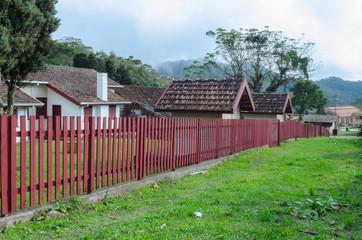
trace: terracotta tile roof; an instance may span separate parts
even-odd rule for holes
[[[326,123],[332,123],[337,121],[337,116],[333,115],[307,115],[303,117],[303,121],[306,122],[312,122],[317,123],[315,122]]]
[[[327,113],[336,114],[339,116],[337,117],[350,117],[351,115],[352,114],[356,112],[360,112],[360,109],[356,108],[358,107],[350,106],[342,106],[338,107],[328,107],[325,109]]]
[[[239,102],[243,103],[243,99],[249,101],[241,108],[246,108],[253,109],[252,98],[251,102],[246,91],[250,93],[246,80],[238,79],[226,79],[190,80],[186,80],[176,81],[172,81],[161,96],[155,108],[156,111],[177,111],[184,112],[182,111],[203,112],[215,112],[230,113],[235,111],[236,107]],[[247,91],[243,90],[248,89]]]
[[[27,80],[32,81],[43,82],[47,82],[49,87],[54,90],[62,93],[68,97],[75,103],[79,105],[82,102],[97,103],[123,102],[127,101],[120,96],[108,90],[108,101],[104,101],[98,98],[97,97],[97,72],[93,69],[78,68],[70,67],[49,65],[44,71],[40,71],[36,73],[29,74]],[[108,85],[115,86],[122,86],[110,79],[108,79]]]
[[[121,88],[114,88],[115,92],[123,98],[128,101],[140,102],[148,105],[154,108],[158,99],[159,99],[165,89],[165,88],[150,87],[138,86],[131,86],[125,85]]]
[[[14,94],[14,106],[41,106],[44,104],[32,97],[26,93],[17,88],[16,87]],[[1,90],[0,94],[2,101],[5,106],[7,106],[7,98],[8,86],[4,83],[6,82],[1,82]]]
[[[276,114],[291,113],[293,112],[290,97],[290,95],[286,93],[279,94],[277,93],[252,93],[253,98],[255,106],[255,112],[253,113],[269,113]]]

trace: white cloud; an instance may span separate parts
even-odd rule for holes
[[[362,6],[362,0],[261,0],[134,0],[59,0],[58,8],[76,10],[81,14],[97,17],[97,15],[111,15],[115,19],[119,19],[131,21],[138,36],[124,34],[130,38],[141,38],[145,45],[149,42],[150,47],[154,47],[155,43],[173,46],[184,38],[193,38],[195,46],[199,44],[202,49],[208,41],[205,31],[221,27],[228,29],[248,28],[252,27],[261,28],[267,25],[273,30],[282,30],[288,37],[299,37],[301,33],[306,33],[306,39],[316,43],[316,51],[315,58],[324,62],[334,64],[355,75],[362,75],[361,65],[362,59],[362,17],[360,13]],[[184,55],[189,56],[194,53],[187,52],[195,48],[184,48]],[[172,49],[163,49],[166,55],[173,55]],[[175,41],[174,45],[169,43]],[[196,31],[204,31],[200,33]]]

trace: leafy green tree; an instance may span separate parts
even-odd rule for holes
[[[271,40],[273,39],[273,32],[269,31],[267,27],[265,29],[260,31],[257,29],[250,29],[246,30],[246,37],[245,39],[248,58],[248,66],[245,73],[249,81],[249,87],[255,91],[253,92],[261,92],[264,83],[268,78],[270,76],[270,72],[268,68],[271,64],[272,44]]]
[[[55,41],[55,45],[51,50],[49,55],[47,58],[46,63],[48,64],[66,66],[73,66],[73,58],[74,58],[76,54],[80,54],[82,53],[88,56],[94,50],[90,47],[85,45],[84,44],[81,39],[77,38],[69,37],[65,37],[63,38]]]
[[[55,16],[56,12],[55,8],[56,0],[2,0],[0,3],[0,28],[1,32],[0,43],[0,57],[2,58],[0,64],[1,82],[5,82],[8,86],[7,101],[8,99],[6,114],[12,114],[14,107],[14,93],[17,86],[23,86],[28,83],[24,80],[28,73],[37,71],[42,68],[45,62],[46,58],[54,44],[51,35],[59,26],[59,20]],[[0,114],[4,113],[3,105],[1,101],[0,106]]]
[[[47,64],[55,65],[68,66],[72,66],[73,64],[73,59],[76,53],[76,49],[73,47],[68,45],[67,43],[55,41],[55,45],[51,50],[49,55],[46,61]]]
[[[313,61],[310,56],[314,43],[306,42],[308,43],[303,43],[301,38],[297,40],[288,38],[283,36],[281,32],[275,32],[274,37],[273,43],[272,62],[273,62],[272,67],[270,70],[270,84],[266,90],[268,92],[275,92],[282,85],[285,93],[287,90],[287,84],[292,82],[298,79],[305,79],[309,80],[309,73],[315,70],[312,63]]]
[[[85,68],[90,68],[88,59],[88,55],[85,53],[79,53],[75,54],[75,55],[73,59],[73,65],[74,67]]]
[[[362,98],[357,98],[355,102],[352,103],[352,105],[358,108],[362,111]]]
[[[299,121],[302,121],[302,114],[309,114],[309,111],[313,110],[317,110],[318,113],[323,113],[323,110],[328,101],[328,99],[324,97],[323,92],[319,89],[319,85],[318,85],[313,82],[309,80],[297,80],[294,84],[291,90],[293,94],[292,98],[292,102],[295,112],[299,114]]]
[[[280,31],[270,31],[267,26],[264,30],[252,29],[226,30],[219,27],[215,32],[211,31],[207,32],[207,36],[211,37],[215,40],[216,46],[213,53],[207,53],[202,62],[196,61],[190,66],[185,68],[188,77],[205,77],[209,78],[222,73],[223,77],[234,78],[240,78],[247,77],[249,82],[250,88],[255,92],[261,92],[266,85],[265,83],[269,82],[266,91],[271,92],[275,92],[280,86],[284,86],[284,92],[288,83],[301,78],[308,79],[312,64],[312,59],[310,55],[314,43],[304,43],[301,38],[297,40],[285,37]]]

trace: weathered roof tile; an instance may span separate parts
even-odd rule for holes
[[[293,113],[289,94],[285,93],[254,93],[252,94],[255,106],[255,113],[273,113],[277,114],[288,113]],[[290,101],[288,102],[285,101]]]
[[[14,94],[14,106],[22,105],[23,106],[28,106],[43,105],[41,102],[36,99],[32,97],[26,93],[17,88],[16,87]],[[1,89],[0,96],[4,105],[6,106],[7,104],[7,100],[8,86],[4,83],[6,82],[1,82]]]
[[[60,66],[48,65],[45,70],[34,73],[28,74],[27,80],[31,81],[44,82],[48,82],[48,84],[66,95],[77,102],[78,104],[82,102],[87,102],[91,103],[96,102],[102,102],[106,103],[113,102],[123,102],[126,100],[118,95],[108,90],[108,101],[104,101],[98,98],[97,97],[97,71],[93,69],[80,68]],[[108,78],[108,85],[111,86],[121,86],[121,85]]]
[[[157,111],[171,111],[216,112],[221,112],[228,113],[233,112],[234,104],[235,101],[242,85],[243,79],[225,79],[189,80],[185,80],[173,81],[168,87],[160,98],[155,109]],[[253,110],[251,101],[249,101],[249,105],[244,108]],[[246,80],[245,83],[247,86]]]

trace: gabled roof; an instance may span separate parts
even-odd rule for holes
[[[38,106],[43,106],[44,104],[36,99],[32,97],[18,88],[16,88],[14,94],[14,106],[21,106],[25,107]],[[1,89],[0,96],[5,107],[6,105],[7,107],[7,99],[8,87],[3,80],[1,83]]]
[[[272,114],[276,114],[293,113],[292,105],[289,93],[254,93],[252,94],[255,106],[255,111],[250,113]]]
[[[352,113],[358,112],[362,111],[358,108],[353,106],[342,106],[340,107],[328,107],[325,109],[327,113],[335,114],[339,117],[350,117]]]
[[[44,71],[40,71],[36,73],[32,73],[28,75],[27,80],[32,81],[37,84],[47,84],[48,87],[77,105],[83,105],[83,103],[96,104],[113,104],[127,101],[120,96],[108,90],[108,101],[104,101],[98,98],[97,97],[97,71],[93,69],[80,68],[60,66],[48,65]],[[114,87],[121,87],[123,86],[108,78],[108,85]]]
[[[316,122],[325,123],[332,123],[337,121],[338,117],[334,115],[307,115],[303,117],[303,121],[305,122],[309,122],[318,123]]]
[[[154,108],[158,100],[162,94],[164,92],[165,88],[150,87],[140,86],[131,86],[125,85],[121,88],[115,88],[114,91],[124,99],[128,101],[138,102],[146,104]]]
[[[172,81],[162,94],[157,103],[155,109],[156,111],[177,112],[210,112],[233,113],[235,112],[239,103],[241,110],[247,110],[254,111],[254,105],[250,90],[248,85],[246,79],[208,79],[206,80],[190,80]]]

